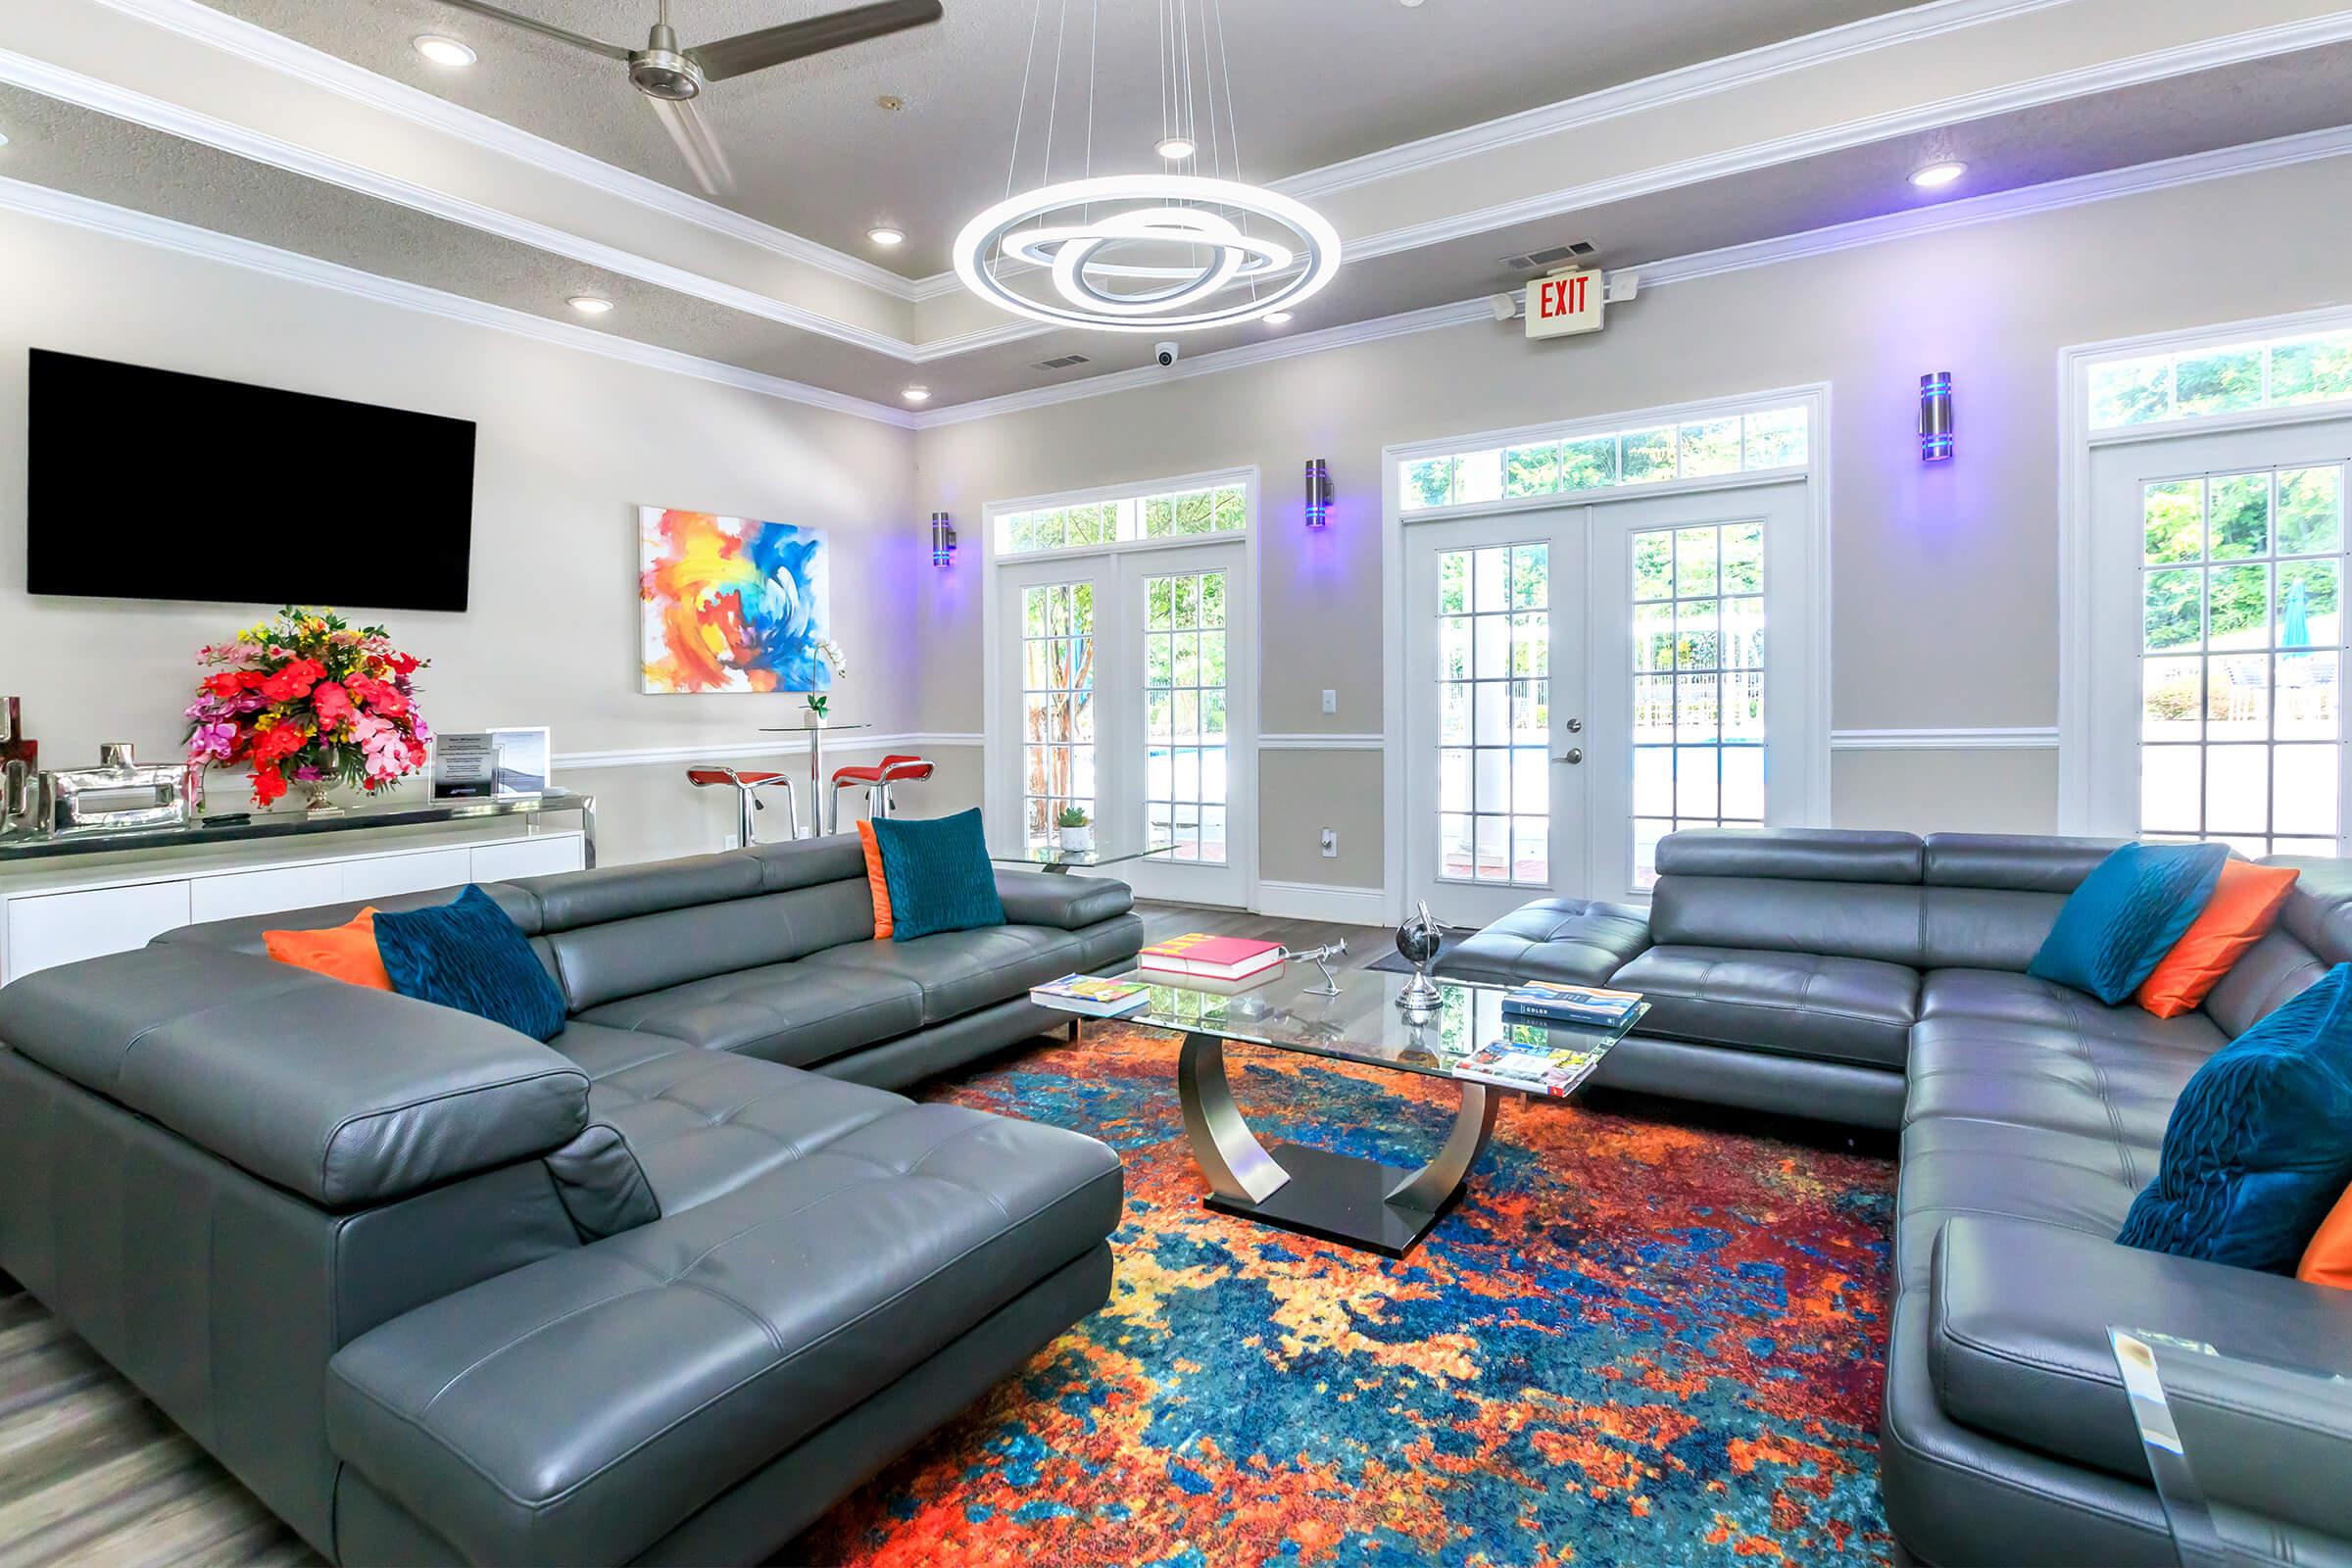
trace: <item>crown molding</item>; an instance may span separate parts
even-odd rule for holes
[[[939,358],[942,353],[794,306],[756,290],[740,287],[311,149],[302,145],[12,51],[0,50],[0,81],[304,176],[691,297],[912,364]],[[989,334],[960,341],[945,352],[964,352]]]
[[[2065,0],[1935,0],[1929,4],[1884,14],[1732,55],[1698,63],[1320,168],[1274,183],[1277,190],[1304,200],[1487,154],[1624,116],[1646,112],[1878,50],[2069,3]]]
[[[1478,210],[1348,240],[1346,249],[1348,259],[1363,260],[1458,240],[1515,225],[1546,220],[1563,215],[1953,124],[2104,93],[2168,78],[2352,40],[2352,8],[2318,18],[2269,26],[2036,77],[2031,80],[1939,101],[1592,182],[1543,192]]]
[[[913,416],[915,428],[928,428],[1164,384],[1202,375],[1322,352],[1326,350],[1493,318],[1487,296],[1254,343],[1183,360],[1167,369],[1153,366],[931,410]]]
[[[917,282],[874,264],[585,154],[193,0],[95,0],[99,4],[255,64],[267,66],[306,83],[617,196],[673,220],[693,223],[907,302],[919,299]]]
[[[1680,257],[1623,268],[1645,289],[2074,207],[2352,154],[2352,124],[2083,175]],[[1149,368],[927,411],[912,420],[919,430],[1231,369],[1305,353],[1494,319],[1487,295],[1473,299],[1200,356],[1167,370]]]
[[[906,429],[914,427],[910,415],[888,406],[432,288],[386,277],[257,242],[16,179],[0,178],[0,210],[41,219],[461,322],[494,328],[533,340]]]

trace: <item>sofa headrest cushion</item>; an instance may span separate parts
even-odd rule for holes
[[[1716,829],[1677,832],[1660,841],[1655,867],[1662,876],[1770,878],[1832,882],[1916,884],[1922,879],[1922,841],[1909,833],[1867,830],[1812,829],[1735,830]]]
[[[1932,885],[2068,895],[2123,842],[2111,839],[1939,833],[1925,839],[1925,882]]]
[[[194,944],[174,943],[46,969],[0,989],[0,1040],[32,1061],[157,1122],[238,1167],[319,1204],[337,1209],[380,1201],[469,1173],[545,1154],[574,1139],[586,1123],[588,1080],[576,1065],[523,1035],[462,1012],[330,979],[268,959]]]

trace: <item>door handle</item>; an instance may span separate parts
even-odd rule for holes
[[[1581,764],[1585,757],[1584,750],[1580,747],[1572,747],[1565,753],[1553,759],[1557,762],[1567,763],[1572,765]]]
[[[1584,721],[1580,718],[1572,717],[1565,720],[1563,726],[1569,733],[1581,733],[1584,727]]]

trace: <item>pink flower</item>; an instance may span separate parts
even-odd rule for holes
[[[200,724],[190,738],[188,745],[188,757],[191,761],[209,759],[226,760],[231,757],[237,733],[236,725],[217,720]]]
[[[397,726],[373,714],[363,714],[354,725],[354,740],[362,747],[365,757],[365,771],[369,778],[382,780],[402,776],[413,769],[406,739]]]

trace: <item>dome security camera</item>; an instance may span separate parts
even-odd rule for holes
[[[1174,341],[1162,341],[1154,345],[1154,362],[1161,368],[1168,368],[1177,363],[1180,353],[1180,345]]]

